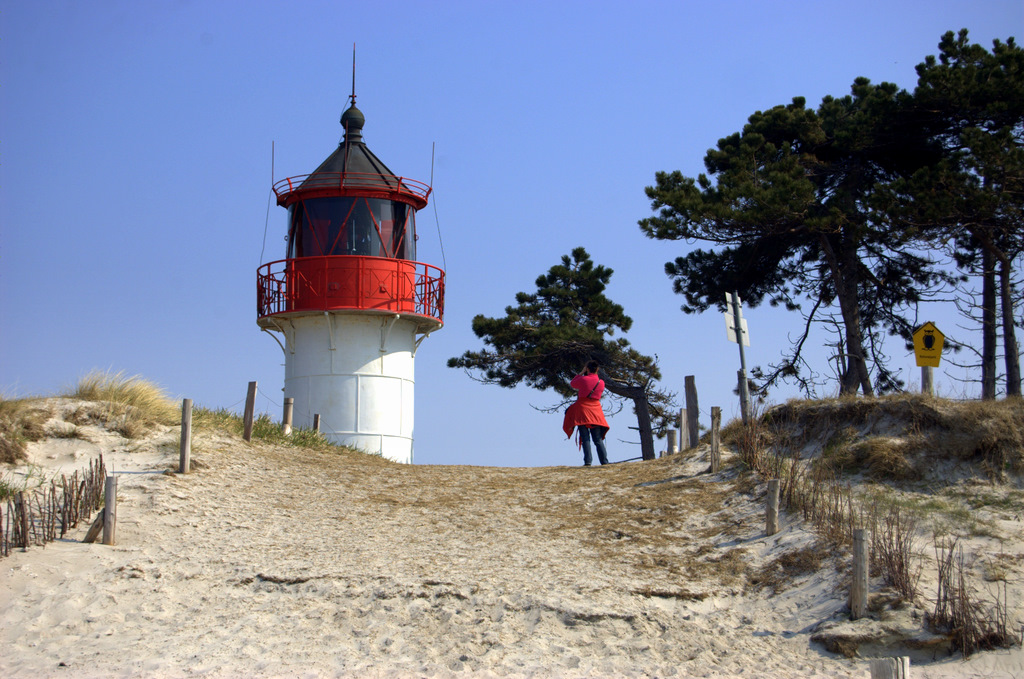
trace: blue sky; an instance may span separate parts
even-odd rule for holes
[[[636,223],[651,213],[644,191],[661,169],[699,174],[706,149],[741,127],[751,113],[804,96],[812,107],[826,94],[844,95],[857,75],[913,88],[915,69],[947,30],[969,29],[975,43],[1022,36],[1024,5],[1017,0],[810,2],[460,2],[78,1],[5,2],[0,9],[0,390],[6,397],[56,394],[92,369],[123,371],[153,380],[175,398],[191,397],[199,405],[240,409],[248,380],[259,382],[258,408],[279,417],[283,376],[281,349],[255,323],[255,273],[259,264],[284,257],[285,210],[269,203],[271,179],[308,173],[330,154],[342,136],[338,120],[350,91],[352,44],[357,43],[357,101],[366,118],[364,141],[395,173],[434,184],[432,204],[419,214],[419,260],[447,269],[446,325],[422,345],[416,360],[416,463],[520,466],[580,463],[580,453],[562,436],[559,416],[537,411],[558,401],[553,394],[478,384],[445,360],[482,345],[469,328],[474,314],[497,315],[573,247],[583,245],[597,262],[615,270],[607,294],[635,320],[627,337],[640,352],[659,356],[667,388],[682,393],[685,375],[695,375],[704,425],[712,406],[722,406],[726,422],[739,414],[733,390],[739,359],[719,313],[685,316],[662,266],[693,245],[645,240]],[[776,360],[800,319],[768,307],[745,310],[752,337],[748,366]],[[611,418],[610,457],[615,461],[640,455],[629,408]],[[920,380],[912,355],[893,345],[893,363],[911,384]],[[938,392],[956,397],[971,390],[939,368]],[[937,308],[931,316],[949,335],[960,321]],[[797,393],[780,388],[769,400],[781,403]]]

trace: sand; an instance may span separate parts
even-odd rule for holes
[[[192,449],[199,468],[188,476],[167,472],[178,465],[177,430],[165,427],[133,442],[92,426],[78,439],[48,439],[31,445],[30,460],[37,468],[73,470],[101,451],[118,478],[117,545],[81,544],[86,525],[64,540],[0,558],[0,676],[16,677],[869,677],[868,656],[845,658],[810,640],[815,633],[847,621],[845,554],[828,554],[815,570],[782,572],[779,555],[816,549],[818,538],[797,516],[783,516],[780,534],[764,536],[763,486],[744,486],[731,474],[708,475],[706,453],[587,469],[573,466],[525,469],[399,465],[364,456],[248,443],[221,433],[198,431]],[[976,654],[968,661],[935,649],[913,656],[912,677],[1024,677],[1024,657],[1018,648]],[[1019,618],[1020,561],[1011,573],[1014,613]],[[765,586],[751,586],[751,574],[759,574]],[[561,452],[567,465],[576,455]]]

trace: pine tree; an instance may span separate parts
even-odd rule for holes
[[[930,56],[917,67],[918,84],[913,94],[913,114],[923,130],[943,149],[940,158],[893,185],[885,209],[896,228],[917,228],[937,245],[950,250],[960,269],[982,277],[982,397],[995,398],[997,329],[1002,328],[1007,395],[1021,395],[1021,374],[1015,324],[1022,315],[1015,301],[1012,275],[1024,252],[1024,59],[1024,52],[1011,37],[1006,43],[995,40],[991,51],[969,41],[967,30],[946,33],[940,41],[938,58]]]
[[[742,131],[720,140],[705,156],[706,173],[692,179],[677,172],[656,174],[656,185],[645,189],[656,215],[640,221],[641,230],[650,238],[706,241],[719,249],[697,249],[665,265],[675,290],[686,298],[682,310],[693,314],[724,303],[725,293],[735,290],[753,307],[765,301],[804,313],[804,329],[780,364],[755,373],[768,386],[781,379],[795,379],[809,390],[802,350],[814,325],[835,323],[842,330],[834,358],[842,393],[889,391],[902,387],[897,375],[888,370],[880,341],[885,332],[910,339],[914,307],[943,276],[928,257],[914,251],[911,231],[894,232],[874,219],[871,207],[876,190],[931,159],[936,151],[906,116],[900,116],[909,95],[890,83],[875,85],[859,77],[846,98],[826,97],[816,111],[806,108],[803,98],[752,115]]]
[[[623,337],[612,339],[616,332],[626,333],[633,323],[621,307],[603,294],[614,271],[592,261],[584,248],[578,247],[536,280],[536,293],[516,293],[516,305],[506,307],[504,317],[494,318],[477,315],[472,322],[473,332],[489,347],[447,360],[449,367],[464,369],[480,381],[509,388],[523,384],[539,390],[552,390],[566,400],[577,396],[568,384],[589,359],[597,360],[602,366],[600,374],[609,392],[618,397],[632,401],[637,418],[643,460],[655,458],[653,439],[655,424],[659,430],[666,428],[672,405],[672,395],[654,388],[655,382],[661,378],[656,359],[639,353]]]

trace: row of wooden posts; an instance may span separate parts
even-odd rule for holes
[[[248,386],[243,417],[243,438],[247,441],[251,441],[254,422],[255,397],[257,392],[257,381],[251,381]],[[284,401],[282,423],[281,427],[284,434],[288,435],[292,434],[294,402],[294,398],[286,397]],[[320,414],[316,412],[313,416],[313,431],[320,432]]]
[[[869,580],[869,533],[864,529],[854,529],[853,534],[853,579],[849,601],[851,619],[856,620],[867,615]],[[686,376],[685,381],[686,406],[679,411],[679,446],[685,441],[690,449],[699,446],[699,410],[694,376]],[[871,679],[909,679],[910,657],[873,659],[870,662]],[[767,536],[775,535],[780,530],[779,509],[781,483],[779,479],[768,479],[765,516],[765,532]],[[721,466],[721,407],[711,407],[710,452],[710,473],[717,473]],[[677,430],[669,429],[667,439],[667,454],[674,454],[680,451],[676,441]]]

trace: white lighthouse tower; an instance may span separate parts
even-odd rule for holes
[[[421,341],[443,325],[444,270],[416,261],[415,213],[426,206],[431,188],[420,182],[396,176],[368,149],[361,136],[365,118],[356,106],[354,92],[349,106],[340,119],[346,135],[336,150],[311,174],[287,178],[273,184],[278,204],[288,209],[287,258],[262,265],[257,272],[258,324],[263,330],[278,334],[285,358],[284,396],[294,398],[294,424],[299,427],[311,427],[315,415],[319,415],[321,432],[332,441],[407,464],[413,461],[414,359]]]

